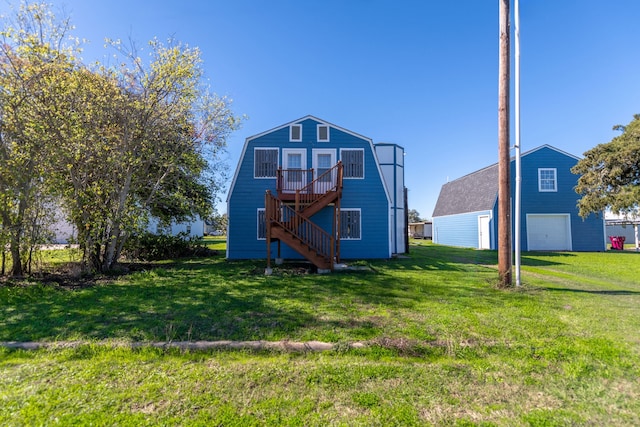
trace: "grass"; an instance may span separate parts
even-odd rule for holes
[[[311,275],[294,263],[277,269],[273,276],[263,276],[264,261],[226,262],[222,257],[179,261],[86,288],[71,290],[40,284],[0,287],[0,341],[31,341],[88,340],[78,348],[29,351],[0,349],[0,424],[205,425],[640,425],[640,257],[634,252],[578,253],[523,253],[523,288],[505,291],[496,289],[496,252],[460,249],[414,242],[409,259],[357,262],[370,270]],[[317,340],[337,343],[335,350],[321,353],[286,353],[274,351],[185,351],[116,345],[133,341],[222,340]],[[367,342],[365,349],[349,349],[340,343]],[[218,238],[207,243],[223,251],[225,243]]]

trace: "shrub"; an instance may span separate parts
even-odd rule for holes
[[[211,256],[218,253],[201,244],[199,237],[191,237],[186,233],[182,232],[175,235],[163,234],[155,234],[147,232],[130,237],[124,249],[123,255],[128,258],[149,261],[187,257],[194,256]]]

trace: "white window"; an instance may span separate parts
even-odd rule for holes
[[[302,125],[298,124],[294,125],[290,125],[290,141],[293,142],[301,142],[302,140]]]
[[[332,169],[336,162],[336,149],[312,149],[312,167],[314,171],[314,180],[316,180],[313,191],[319,194],[325,192],[335,185],[337,174]]]
[[[556,169],[554,168],[539,168],[538,172],[539,192],[556,192],[557,188]]]
[[[257,211],[257,239],[260,240],[266,240],[266,216],[265,209],[260,207]]]
[[[357,240],[361,239],[361,209],[344,209],[340,211],[340,238],[347,240]]]
[[[306,149],[283,149],[282,151],[284,180],[282,189],[286,192],[292,192],[305,186],[306,184]]]
[[[341,157],[343,168],[344,178],[364,178],[364,149],[342,149],[341,152]]]
[[[278,148],[256,148],[254,151],[254,178],[275,178],[278,165]]]
[[[317,128],[317,140],[320,142],[329,142],[329,126],[325,125],[318,125]]]
[[[317,153],[316,158],[316,173],[317,177],[321,177],[319,182],[332,182],[332,178],[331,174],[326,173],[333,167],[332,161],[332,157],[333,157],[331,153]]]

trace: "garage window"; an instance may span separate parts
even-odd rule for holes
[[[539,192],[557,192],[557,182],[556,175],[557,177],[557,172],[555,168],[538,168],[539,188]]]

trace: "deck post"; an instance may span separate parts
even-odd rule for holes
[[[340,247],[340,242],[341,238],[340,233],[341,226],[340,215],[340,206],[341,196],[336,201],[334,207],[334,225],[335,229],[332,237],[335,236],[335,242],[336,252],[335,254],[336,262],[339,263],[341,262]]]

